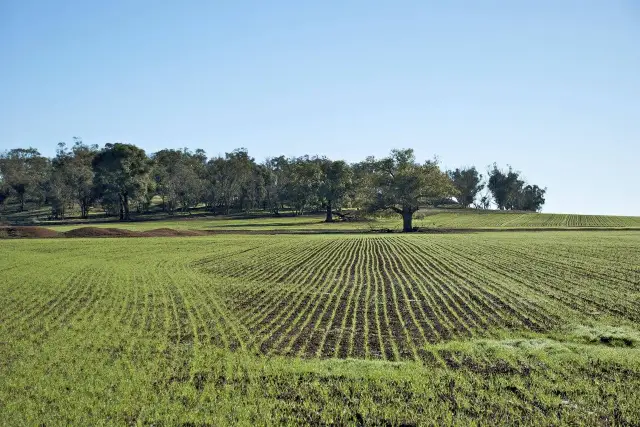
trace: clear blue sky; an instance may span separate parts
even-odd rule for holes
[[[56,143],[80,135],[87,143],[130,142],[152,152],[165,148],[203,148],[211,156],[245,146],[258,161],[273,155],[318,154],[355,161],[370,155],[383,156],[393,147],[413,147],[421,161],[437,154],[446,168],[475,165],[484,171],[493,161],[519,169],[530,182],[549,187],[545,212],[565,212],[640,215],[640,1],[614,1],[339,1],[88,1],[2,0],[0,8],[0,149],[34,145],[45,155],[54,155]]]

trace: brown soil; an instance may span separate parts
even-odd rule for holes
[[[170,237],[193,236],[200,236],[210,234],[205,231],[191,230],[179,230],[167,228],[158,228],[160,229],[155,229],[144,232],[144,236],[157,237]]]
[[[176,230],[167,228],[163,228],[146,231],[137,231],[115,228],[87,227],[80,227],[64,232],[58,232],[47,228],[35,226],[0,226],[0,239],[7,238],[52,238],[56,237],[79,238],[123,237],[171,237],[200,236],[212,234],[211,232],[204,230]]]
[[[0,226],[0,238],[46,238],[57,237],[61,234],[51,229],[41,227],[31,226]]]
[[[82,228],[73,229],[63,233],[65,237],[136,237],[140,237],[144,236],[144,233],[121,229],[115,228],[84,227],[80,227]]]
[[[68,231],[63,234],[67,237],[170,237],[193,236],[199,236],[209,234],[204,231],[188,230],[179,230],[163,228],[145,231],[136,231],[114,228],[82,227]]]

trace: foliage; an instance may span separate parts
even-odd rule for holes
[[[321,168],[317,159],[305,156],[303,157],[295,158],[288,160],[288,178],[286,188],[287,200],[296,213],[303,214],[306,209],[312,206],[317,206],[319,203],[319,191],[321,186],[322,174]]]
[[[229,213],[233,203],[238,203],[242,207],[247,200],[250,186],[250,182],[255,166],[255,160],[249,156],[246,149],[242,148],[225,154],[225,157],[220,157],[209,160],[207,165],[210,184],[210,200],[213,205],[219,205],[223,207],[225,213]]]
[[[197,150],[194,154],[186,148],[182,150],[162,150],[152,155],[153,164],[152,173],[156,191],[162,198],[162,209],[170,213],[179,208],[185,211],[191,206],[197,205],[204,197],[206,185],[206,156],[202,150]]]
[[[458,168],[452,171],[448,171],[447,173],[458,193],[456,197],[461,206],[466,208],[473,204],[476,199],[477,195],[485,186],[482,182],[482,175],[478,173],[475,167],[470,167],[461,169]]]
[[[50,166],[49,160],[41,155],[35,148],[17,148],[4,152],[0,157],[0,172],[5,190],[16,196],[20,205],[20,211],[24,210],[27,197],[35,199],[40,203],[44,202],[45,198],[48,170]]]
[[[413,214],[419,209],[421,204],[426,204],[431,200],[455,195],[456,191],[447,175],[440,170],[436,161],[428,161],[423,164],[417,163],[412,149],[405,149],[401,150],[393,149],[389,157],[377,160],[373,157],[367,160],[370,176],[366,183],[370,206],[374,209],[390,209],[403,216],[403,231],[413,231],[412,220]]]
[[[140,200],[146,195],[150,182],[150,162],[143,150],[133,145],[120,143],[106,145],[94,158],[92,164],[95,171],[94,184],[102,198],[103,203],[117,206],[120,219],[130,220],[130,201]]]
[[[331,222],[333,219],[333,209],[340,206],[346,197],[349,189],[352,185],[352,173],[351,169],[347,163],[343,161],[334,161],[324,158],[320,160],[321,176],[321,180],[319,188],[319,193],[320,199],[326,208],[326,222]]]
[[[536,185],[526,185],[520,192],[517,200],[516,209],[530,211],[539,211],[544,204],[545,200],[544,196],[547,190],[541,188]]]
[[[89,209],[95,195],[93,185],[94,174],[92,164],[93,159],[98,152],[97,145],[89,146],[85,145],[80,138],[74,136],[74,144],[70,151],[64,142],[59,143],[56,157],[52,161],[51,174],[48,185],[48,198],[51,205],[52,217],[57,218],[64,218],[67,206],[77,202],[80,208],[80,217],[87,219]]]
[[[515,171],[510,166],[507,172],[500,170],[495,163],[489,173],[488,188],[492,192],[494,201],[499,209],[518,210],[539,211],[545,202],[544,196],[547,190],[541,188],[536,185],[527,185],[524,181],[520,179],[520,173]]]

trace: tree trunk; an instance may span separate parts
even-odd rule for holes
[[[20,200],[20,212],[23,212],[24,210],[24,204],[25,198],[24,194],[20,194],[19,196]]]
[[[326,217],[325,222],[333,222],[333,217],[332,206],[331,201],[328,201],[326,207]]]
[[[88,204],[85,199],[80,199],[81,216],[81,218],[86,219],[88,216]]]
[[[129,195],[125,194],[123,199],[124,213],[124,218],[125,220],[129,220],[130,218],[129,205],[128,196]]]
[[[403,219],[403,232],[411,232],[413,231],[412,222],[413,212],[409,211],[405,211],[402,213]]]

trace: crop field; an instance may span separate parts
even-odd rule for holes
[[[547,228],[600,227],[640,227],[640,217],[599,215],[560,214],[550,213],[527,213],[473,210],[459,210],[455,212],[432,212],[426,211],[422,219],[418,221],[418,225],[426,227],[430,226],[450,228],[517,228],[521,227],[530,228]]]
[[[127,424],[363,424],[467,424],[471,421],[536,424],[637,425],[640,411],[640,232],[631,230],[600,232],[578,231],[418,235],[228,235],[166,238],[60,239],[0,240],[0,389],[0,425]]]

